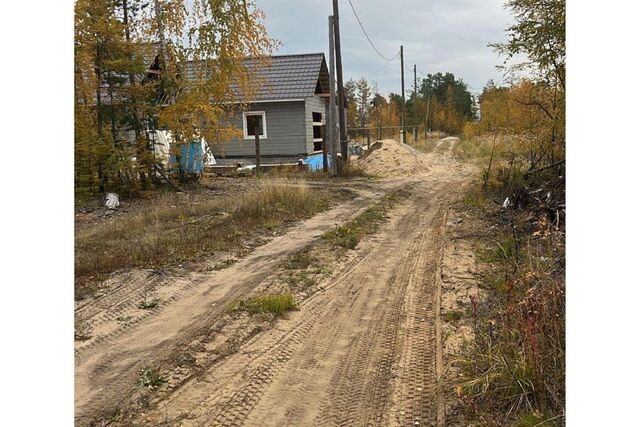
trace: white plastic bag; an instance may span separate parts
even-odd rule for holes
[[[105,206],[109,209],[115,209],[120,205],[119,201],[119,197],[117,193],[107,193]]]

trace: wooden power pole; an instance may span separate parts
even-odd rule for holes
[[[256,159],[256,168],[255,172],[256,176],[260,176],[261,162],[260,143],[261,125],[256,122],[254,126],[255,149]]]
[[[417,103],[418,99],[417,92],[417,68],[415,63],[413,68],[414,76],[414,97],[413,106],[414,112],[413,110],[414,132],[414,141],[418,142],[417,141],[418,135],[418,131],[417,126],[418,128],[417,115]]]
[[[429,128],[429,121],[430,105],[430,101],[431,95],[430,90],[427,95],[427,107],[425,121],[425,138],[429,137],[428,136]]]
[[[417,70],[416,65],[415,63],[413,68],[414,74],[414,98],[418,99],[417,98]]]
[[[348,168],[349,155],[348,150],[348,139],[346,125],[345,98],[343,82],[343,71],[342,66],[340,36],[339,15],[338,0],[333,0],[333,15],[334,29],[337,85],[338,116],[340,133],[340,148],[342,159],[341,171],[339,168],[339,173],[344,173]]]
[[[400,49],[401,67],[401,87],[402,95],[401,118],[401,143],[406,143],[405,136],[406,136],[405,129],[405,96],[404,73],[404,62],[403,47],[402,44]]]
[[[334,174],[338,173],[338,169],[336,127],[336,101],[335,78],[335,55],[334,48],[335,44],[334,31],[334,21],[333,16],[329,16],[329,74],[330,92],[328,113],[327,122],[327,135],[331,152],[332,160],[332,173]]]

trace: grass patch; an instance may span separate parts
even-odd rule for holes
[[[425,153],[430,153],[434,151],[440,138],[435,137],[425,138],[423,136],[419,136],[418,141],[415,141],[412,137],[408,142],[408,144],[421,151]]]
[[[355,249],[362,238],[376,232],[381,224],[387,220],[386,213],[392,208],[399,199],[398,194],[392,194],[384,197],[382,201],[368,209],[354,219],[341,226],[338,226],[324,234],[323,238],[335,246],[347,249]]]
[[[554,422],[554,417],[549,418],[539,415],[530,414],[526,414],[519,417],[512,425],[512,427],[555,427],[559,425]]]
[[[346,172],[342,177],[345,178],[374,178],[374,176],[366,172],[366,169],[360,164],[350,161],[349,166]]]
[[[92,284],[119,269],[140,267],[155,268],[194,260],[221,251],[232,251],[240,248],[243,242],[261,229],[275,230],[290,222],[309,217],[329,207],[332,199],[326,191],[310,189],[304,182],[291,182],[265,179],[258,183],[257,188],[232,197],[192,197],[173,193],[160,196],[149,208],[141,212],[124,215],[104,221],[94,226],[77,230],[75,240],[76,297],[91,292]]]
[[[462,312],[453,310],[454,311],[448,311],[442,314],[443,319],[447,322],[454,322],[459,320],[463,317],[463,313]]]
[[[123,410],[118,407],[114,408],[109,414],[107,420],[111,423],[113,423],[121,421],[123,417],[123,412],[121,411]]]
[[[467,192],[462,199],[462,203],[466,206],[472,208],[482,210],[488,209],[491,205],[491,201],[488,199],[486,194],[482,192],[479,188],[473,188],[472,190]]]
[[[360,233],[360,229],[357,229],[348,225],[343,226],[338,226],[333,230],[325,234],[323,237],[328,240],[333,244],[348,249],[355,249],[361,237]]]
[[[312,277],[311,277],[305,272],[301,272],[299,273],[294,273],[290,274],[286,277],[286,281],[291,287],[298,288],[307,288],[316,285],[316,280]]]
[[[142,387],[150,389],[155,389],[161,386],[161,385],[167,381],[160,375],[158,368],[153,368],[146,367],[138,369],[138,379],[137,384]]]
[[[267,313],[271,313],[279,317],[285,316],[287,312],[297,309],[297,306],[294,295],[290,293],[286,293],[284,294],[278,294],[257,296],[244,300],[240,300],[229,304],[228,309],[230,313],[243,311],[252,314]]]
[[[316,263],[317,259],[311,255],[308,251],[303,250],[295,254],[288,257],[284,264],[284,268],[288,270],[305,269]]]
[[[452,150],[453,156],[462,161],[470,162],[485,166],[487,164],[492,152],[494,140],[494,136],[490,135],[485,135],[481,136],[476,136],[469,138],[462,137],[458,144],[456,144]],[[494,156],[496,158],[503,158],[506,146],[497,139],[495,147]]]

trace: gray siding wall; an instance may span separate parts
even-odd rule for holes
[[[270,156],[293,156],[308,153],[309,140],[313,149],[312,139],[308,140],[306,101],[292,101],[290,102],[258,103],[252,105],[247,111],[265,111],[266,121],[267,138],[260,138],[260,145],[261,155]],[[214,156],[219,157],[233,156],[244,157],[255,157],[255,144],[253,139],[240,139],[233,140],[227,143],[213,144],[212,149]],[[243,130],[242,113],[229,119],[239,130]],[[309,111],[309,123],[311,123],[311,115]]]
[[[307,98],[305,102],[305,124],[306,136],[307,140],[306,147],[307,153],[310,153],[314,151],[313,136],[313,122],[312,113],[314,112],[321,113],[323,117],[323,120],[326,124],[326,118],[325,103],[324,99],[318,96],[312,96],[314,97]]]

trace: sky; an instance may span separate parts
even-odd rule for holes
[[[486,44],[505,40],[505,29],[512,21],[509,11],[504,9],[502,0],[351,0],[362,23],[373,43],[384,57],[391,58],[398,54],[400,45],[404,45],[405,68],[405,89],[413,88],[413,64],[417,65],[419,86],[421,77],[428,73],[450,72],[467,83],[472,92],[479,93],[490,78],[498,83],[503,81],[503,74],[494,67],[502,63],[502,59],[489,48]],[[255,0],[257,6],[266,13],[265,23],[270,36],[279,40],[282,44],[275,54],[287,54],[323,52],[328,56],[328,17],[332,12],[332,0]],[[378,56],[365,37],[355,17],[348,0],[339,0],[340,25],[343,65],[343,74],[345,81],[362,77],[377,82],[379,93],[400,92],[400,57],[388,62]]]

